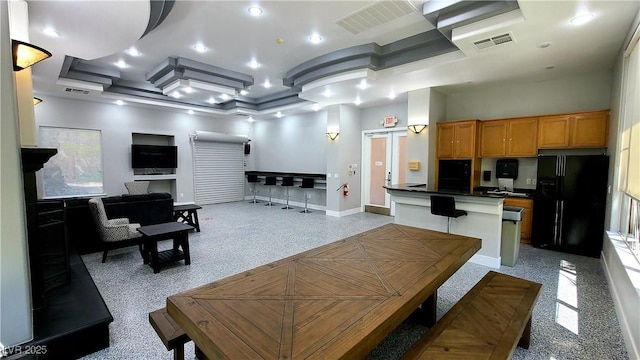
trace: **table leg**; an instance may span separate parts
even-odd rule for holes
[[[181,236],[182,240],[181,239],[182,248],[184,256],[185,265],[190,265],[190,253],[188,239],[188,233],[189,232],[186,231],[182,232],[180,236]]]
[[[422,303],[421,308],[424,314],[425,321],[426,325],[430,328],[436,323],[437,317],[436,308],[437,310],[437,290],[428,298]]]
[[[140,240],[142,241],[139,244],[139,249],[141,256],[143,260],[143,264],[147,264],[149,263],[148,252],[145,250],[144,241]]]
[[[150,252],[150,260],[151,266],[153,269],[154,273],[158,273],[159,271],[159,263],[158,256],[157,241],[155,240],[149,240],[151,241],[147,241],[146,246],[148,249],[146,250]]]
[[[199,220],[198,219],[197,210],[193,210],[192,214],[193,216],[194,227],[195,227],[197,232],[200,232]]]

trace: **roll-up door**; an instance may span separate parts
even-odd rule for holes
[[[230,140],[209,136],[203,136],[201,132],[197,132],[193,142],[194,174],[194,182],[196,203],[201,205],[227,202],[240,201],[244,199],[244,168],[243,164],[244,148],[243,143],[235,141],[231,142],[224,142]]]

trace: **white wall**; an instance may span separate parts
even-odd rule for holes
[[[610,96],[612,76],[611,71],[602,71],[585,75],[538,82],[527,82],[515,85],[503,85],[487,86],[463,93],[451,94],[447,96],[447,120],[472,119],[479,119],[484,120],[514,117],[608,109],[610,105]]]
[[[167,135],[173,136],[178,147],[178,167],[176,171],[177,177],[174,198],[176,202],[193,202],[195,198],[194,194],[192,150],[189,134],[197,130],[217,132],[235,135],[247,135],[253,139],[252,125],[244,120],[231,120],[206,116],[190,115],[183,111],[157,107],[151,108],[128,105],[119,106],[114,104],[84,101],[54,97],[45,97],[43,102],[36,107],[36,126],[50,126],[101,130],[103,153],[104,191],[108,195],[119,195],[126,192],[124,182],[133,181],[133,170],[131,166],[131,155],[132,133]],[[260,140],[252,140],[252,151],[260,145]]]
[[[32,337],[32,320],[27,255],[26,223],[20,152],[14,81],[9,31],[7,1],[0,1],[0,142],[0,209],[0,346],[11,346],[29,341]]]

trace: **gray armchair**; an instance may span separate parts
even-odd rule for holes
[[[99,233],[104,252],[103,251],[102,263],[106,261],[108,250],[130,246],[137,244],[142,255],[142,244],[139,239],[142,235],[136,230],[141,224],[134,223],[130,223],[127,218],[108,219],[106,213],[102,200],[99,198],[93,198],[88,201],[91,211]]]
[[[136,195],[147,194],[149,193],[150,181],[134,181],[132,182],[125,182],[125,186],[127,190],[130,195]]]

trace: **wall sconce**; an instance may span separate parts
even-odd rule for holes
[[[13,63],[14,67],[14,71],[19,71],[31,66],[39,62],[52,56],[51,53],[37,46],[16,40],[12,40]]]
[[[334,140],[338,137],[339,133],[337,132],[328,132],[326,133],[328,137],[332,140]]]
[[[412,132],[416,134],[418,134],[422,132],[426,127],[427,129],[427,125],[423,124],[414,124],[412,125],[408,125],[408,129]]]
[[[35,97],[33,97],[33,104],[34,106],[42,102],[42,99]]]

